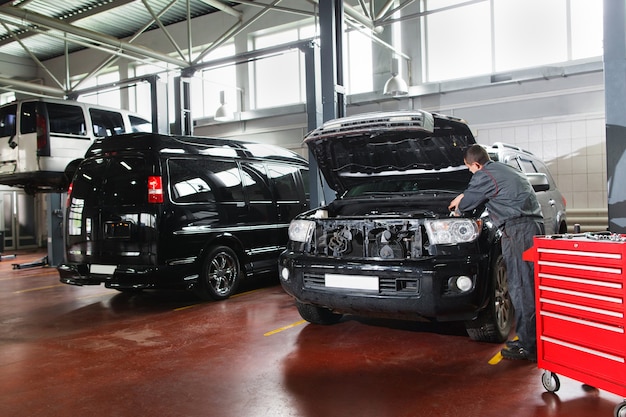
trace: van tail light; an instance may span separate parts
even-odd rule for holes
[[[163,203],[163,195],[162,180],[161,176],[148,176],[148,203]]]
[[[68,187],[67,194],[66,207],[68,207],[70,206],[72,190],[73,188],[73,182],[71,182]]]
[[[37,111],[36,118],[36,130],[37,152],[38,156],[50,156],[50,149],[48,140],[49,136],[48,128],[46,120],[45,115]]]

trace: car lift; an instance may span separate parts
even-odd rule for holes
[[[52,193],[46,194],[47,212],[46,214],[47,220],[48,240],[47,245],[48,254],[38,260],[24,263],[16,263],[12,264],[13,269],[21,269],[48,266],[57,266],[63,258],[63,202],[66,194]],[[18,255],[6,255],[14,258]],[[3,256],[0,256],[0,260],[2,260]]]

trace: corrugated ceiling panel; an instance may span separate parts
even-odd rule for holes
[[[138,0],[65,0],[61,1],[49,0],[34,0],[15,5],[31,12],[58,19],[66,23],[121,39],[134,35],[153,19],[151,14],[142,1]],[[21,20],[1,14],[2,7],[0,7],[0,21],[7,23],[11,31],[15,32],[26,47],[42,61],[54,57],[63,55],[65,50],[65,44],[61,32],[54,32],[52,36],[41,34],[23,34],[24,25]],[[177,1],[163,13],[172,0],[146,0],[155,15],[160,15],[160,22],[165,26],[186,20],[188,16],[187,1]],[[0,25],[0,53],[25,57],[29,54],[14,40],[4,26]],[[192,18],[218,11],[201,0],[191,0],[189,4],[189,14]],[[80,50],[84,47],[70,41],[69,46],[70,51]],[[153,22],[148,30],[156,29],[160,26]]]

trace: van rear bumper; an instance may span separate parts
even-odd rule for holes
[[[91,273],[89,264],[76,264],[64,263],[57,267],[61,282],[66,284],[80,286],[104,284],[105,288],[124,289],[148,289],[152,288],[156,289],[160,288],[175,289],[190,289],[198,280],[198,275],[190,272],[187,274],[184,273],[182,266],[175,267],[171,266],[161,267],[157,266],[135,265],[126,265],[115,268],[112,274]]]
[[[35,190],[42,192],[63,192],[67,190],[69,183],[68,179],[64,172],[42,171],[35,171],[31,172],[8,172],[0,173],[0,184],[9,186],[18,187]]]

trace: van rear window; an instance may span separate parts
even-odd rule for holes
[[[0,137],[14,136],[16,133],[16,119],[17,105],[15,104],[0,108]]]
[[[36,118],[38,110],[47,112],[48,119],[51,133],[56,133],[86,136],[86,123],[82,108],[79,106],[69,104],[47,103],[33,101],[23,103],[21,109],[21,120],[20,129],[21,133],[35,133],[37,128]]]
[[[147,203],[148,187],[148,176],[153,175],[144,158],[138,157],[127,157],[121,158],[114,157],[110,158],[101,158],[86,160],[79,166],[73,186],[71,197],[85,200],[85,205],[90,206],[126,205],[143,204]]]

